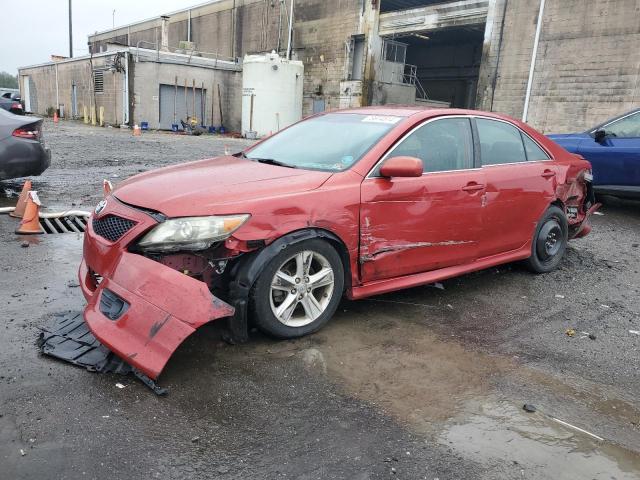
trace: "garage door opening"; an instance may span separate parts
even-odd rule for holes
[[[206,89],[187,87],[172,85],[160,84],[159,129],[167,130],[171,130],[173,124],[180,125],[182,121],[186,123],[194,121],[198,124],[205,124],[204,120],[206,99]]]
[[[413,33],[395,39],[407,45],[406,56],[406,64],[415,66],[416,77],[429,99],[448,102],[451,107],[462,108],[475,108],[476,97],[484,34],[484,25],[449,28],[427,32]]]

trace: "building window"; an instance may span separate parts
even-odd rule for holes
[[[103,93],[104,91],[104,71],[102,70],[94,70],[93,73],[94,92],[97,93]]]
[[[400,63],[404,64],[406,59],[407,44],[385,39],[383,45],[383,57],[385,61],[395,63]]]

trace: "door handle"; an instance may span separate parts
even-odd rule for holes
[[[552,171],[547,169],[548,170],[544,170],[544,172],[540,175],[544,178],[551,178],[555,176],[556,176],[556,172]]]
[[[468,192],[472,192],[482,190],[486,187],[482,184],[480,184],[473,182],[469,182],[466,186],[462,187],[462,190]]]

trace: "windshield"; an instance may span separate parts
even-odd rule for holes
[[[403,117],[359,114],[345,114],[335,113],[318,116],[296,124],[267,139],[246,153],[247,158],[290,167],[326,171],[341,171],[347,169],[356,162],[384,136]]]

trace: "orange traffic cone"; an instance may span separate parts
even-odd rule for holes
[[[14,211],[8,214],[16,218],[22,218],[24,214],[27,203],[28,194],[32,187],[32,182],[28,179],[24,184],[18,200]]]
[[[109,180],[105,179],[103,181],[103,191],[104,197],[107,197],[111,192],[113,188],[113,185]]]
[[[36,191],[30,191],[28,196],[27,203],[24,215],[18,227],[15,231],[16,234],[43,234],[44,231],[39,222],[39,208],[41,204]]]
[[[133,135],[135,136],[139,136],[141,135],[141,131],[140,127],[136,124],[134,124],[133,131]]]
[[[58,111],[54,111],[53,121],[56,125],[57,124],[59,120],[57,112]]]

